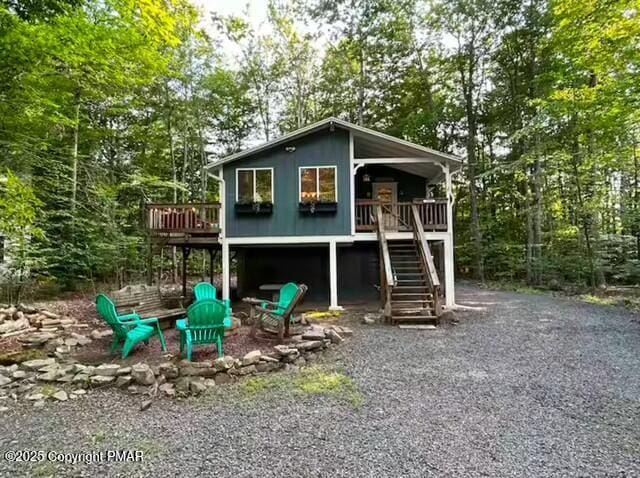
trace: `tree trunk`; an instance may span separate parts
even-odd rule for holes
[[[71,202],[72,218],[75,219],[75,215],[77,203],[78,165],[79,130],[80,118],[80,92],[78,91],[75,96],[75,112],[73,136],[72,159],[72,200]]]

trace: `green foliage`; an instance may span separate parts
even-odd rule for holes
[[[0,191],[0,229],[5,239],[4,266],[0,272],[3,290],[10,302],[18,302],[25,287],[29,283],[32,271],[44,265],[35,242],[44,238],[44,233],[36,224],[36,219],[40,212],[41,203],[37,198],[32,188],[8,169],[3,187]]]

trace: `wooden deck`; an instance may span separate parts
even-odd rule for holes
[[[169,245],[184,246],[182,245],[204,246],[216,243],[220,232],[220,203],[208,203],[194,204],[146,204],[146,227],[152,237]]]

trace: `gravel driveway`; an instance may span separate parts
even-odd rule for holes
[[[623,310],[586,304],[564,299],[459,287],[458,302],[476,308],[459,313],[460,325],[425,331],[403,330],[388,326],[355,325],[355,337],[339,349],[338,364],[354,382],[366,400],[359,408],[343,400],[324,396],[287,397],[259,394],[251,399],[233,400],[223,395],[186,401],[157,400],[147,412],[137,411],[142,398],[112,391],[94,392],[81,401],[51,404],[40,410],[20,409],[0,417],[0,450],[52,450],[83,453],[96,449],[137,449],[145,451],[144,463],[57,465],[50,463],[9,463],[0,459],[0,476],[213,476],[217,477],[348,476],[454,476],[533,476],[640,476],[640,326],[637,315]]]

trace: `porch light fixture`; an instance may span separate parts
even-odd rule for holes
[[[285,149],[286,152],[290,153],[295,152],[296,148],[295,146],[286,146]]]
[[[371,182],[371,178],[370,175],[365,173],[362,178],[363,182],[367,183]]]

